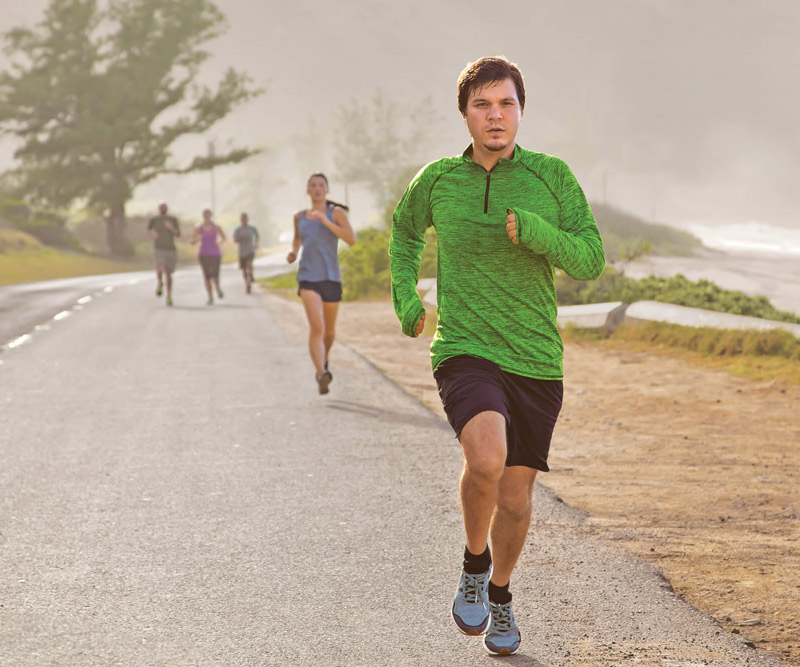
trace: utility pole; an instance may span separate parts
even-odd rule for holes
[[[217,214],[216,207],[215,182],[214,167],[212,166],[209,171],[210,171],[211,197],[211,207],[212,213],[216,218]],[[208,156],[212,161],[215,157],[215,148],[214,141],[212,140],[208,142]]]

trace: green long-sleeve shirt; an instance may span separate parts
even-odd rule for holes
[[[416,290],[425,229],[433,224],[438,238],[438,323],[431,347],[432,367],[453,356],[466,354],[491,360],[504,371],[539,379],[562,379],[563,346],[556,324],[555,266],[574,278],[585,280],[598,278],[604,268],[604,251],[595,220],[581,188],[567,165],[558,158],[516,147],[512,159],[503,159],[489,172],[471,159],[471,147],[461,156],[439,160],[424,167],[411,183],[394,212],[390,250],[393,303],[404,333],[411,336],[425,308]],[[507,209],[515,213],[520,243],[513,245],[506,232]]]

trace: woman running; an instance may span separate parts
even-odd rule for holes
[[[303,251],[297,275],[298,293],[302,299],[310,327],[308,344],[311,358],[314,365],[320,394],[328,393],[328,387],[333,378],[328,368],[328,358],[335,336],[335,324],[342,293],[341,274],[338,261],[338,240],[343,240],[352,247],[355,243],[355,236],[347,216],[348,207],[328,200],[328,180],[323,173],[314,173],[308,178],[307,193],[311,200],[311,207],[296,213],[294,217],[295,235],[286,261],[293,264],[302,245]]]
[[[192,239],[193,244],[200,243],[198,258],[203,271],[204,281],[208,297],[208,305],[213,304],[212,282],[220,299],[224,297],[219,282],[219,275],[222,252],[219,244],[227,239],[222,229],[212,220],[212,211],[206,208],[203,212],[203,222],[194,228]]]

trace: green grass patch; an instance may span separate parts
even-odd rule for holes
[[[35,245],[24,239],[15,239],[7,234],[8,230],[0,230],[0,247],[6,248],[0,251],[0,285],[7,285],[33,281],[133,271],[149,268],[151,264],[140,261],[126,261],[96,257],[87,254],[62,251],[40,245]]]
[[[270,289],[296,289],[297,285],[297,272],[296,270],[289,273],[267,278],[261,278],[256,281]]]
[[[664,323],[651,322],[632,325],[624,325],[611,334],[603,334],[570,326],[563,331],[564,340],[580,340],[618,348],[674,353],[699,363],[761,380],[775,379],[793,383],[800,383],[800,339],[788,331],[780,329],[767,331],[720,329],[705,327],[687,327]]]

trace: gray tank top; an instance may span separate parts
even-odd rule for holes
[[[297,281],[321,281],[325,280],[341,282],[341,274],[338,259],[338,237],[318,220],[307,218],[305,209],[300,215],[298,221],[298,229],[302,242],[302,250],[297,277]],[[326,217],[332,222],[333,206],[329,205],[326,211]]]

